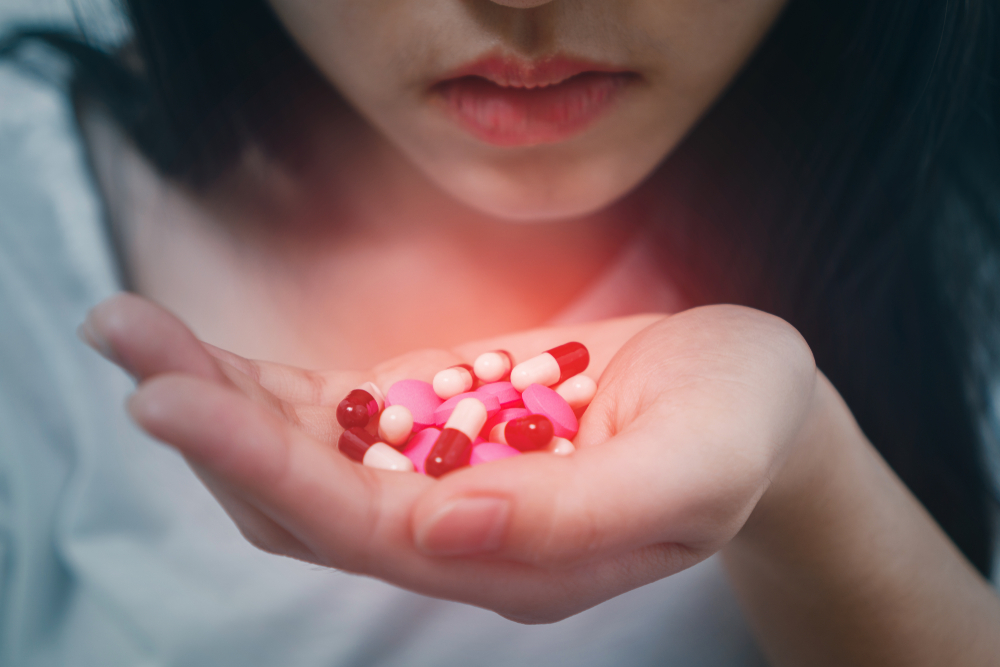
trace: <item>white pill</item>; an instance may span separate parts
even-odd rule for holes
[[[597,388],[596,382],[588,376],[581,374],[572,377],[556,387],[555,391],[568,403],[573,410],[580,410],[586,408],[591,402],[596,394]]]
[[[382,413],[379,420],[378,434],[381,440],[394,447],[398,447],[404,444],[412,432],[414,421],[412,414],[409,409],[402,405],[394,405],[386,408]]]
[[[554,454],[562,456],[567,456],[575,452],[576,448],[570,440],[559,437],[554,437],[547,447],[548,451]]]
[[[478,356],[473,364],[473,370],[477,378],[486,383],[496,382],[508,375],[513,365],[511,356],[508,352],[501,350],[497,350],[484,353]]]
[[[373,445],[366,451],[362,462],[365,466],[384,470],[414,472],[415,468],[413,463],[409,458],[381,441]]]
[[[432,381],[433,390],[443,401],[463,393],[470,391],[474,383],[471,366],[465,365],[459,365],[439,371],[434,377]]]

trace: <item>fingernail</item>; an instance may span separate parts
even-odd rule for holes
[[[446,504],[415,530],[416,546],[426,554],[442,556],[460,556],[488,553],[499,549],[508,521],[510,506],[509,500],[488,497],[458,498]]]

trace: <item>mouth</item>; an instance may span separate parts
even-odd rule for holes
[[[559,142],[580,134],[610,110],[628,86],[640,77],[637,73],[582,60],[556,56],[538,62],[497,56],[487,56],[454,71],[434,84],[430,90],[450,118],[475,137],[489,144],[504,147],[527,146]]]

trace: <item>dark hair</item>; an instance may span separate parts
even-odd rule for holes
[[[1000,175],[998,164],[994,4],[986,0],[834,0],[811,2],[793,0],[743,73],[644,187],[660,189],[657,226],[665,264],[692,304],[737,302],[775,313],[797,327],[810,343],[819,365],[846,400],[866,435],[980,572],[989,573],[993,546],[993,486],[984,458],[984,446],[994,442],[989,389],[996,369]],[[78,64],[75,91],[103,104],[143,154],[167,176],[201,188],[228,171],[251,145],[280,160],[306,95],[337,94],[319,77],[262,0],[127,0],[135,32],[133,64],[120,54],[107,54],[63,34],[24,31],[1,48],[10,53],[31,36],[57,46]]]

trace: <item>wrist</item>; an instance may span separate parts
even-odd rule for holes
[[[852,492],[869,461],[867,441],[841,397],[826,377],[817,370],[816,382],[806,417],[790,446],[786,458],[776,470],[769,485],[733,543],[747,547],[758,546],[772,548],[777,545],[786,550],[797,538],[805,538],[811,528],[835,519],[830,513],[850,513]]]

